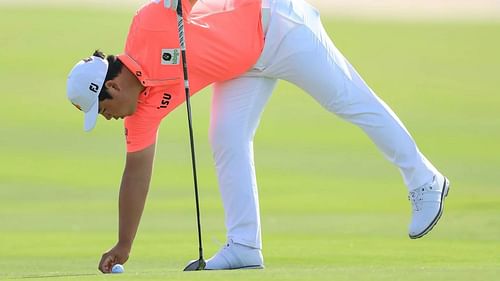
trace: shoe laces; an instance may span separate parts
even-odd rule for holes
[[[422,207],[421,201],[423,200],[423,193],[425,190],[425,188],[418,188],[414,190],[409,192],[408,199],[412,204],[413,211],[420,211]]]
[[[430,184],[427,184],[420,187],[409,192],[408,199],[412,203],[412,207],[414,211],[418,211],[422,210],[424,199],[424,195],[425,193],[430,191],[434,191],[433,187],[436,180],[435,176]]]

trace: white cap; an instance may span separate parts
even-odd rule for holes
[[[108,69],[108,64],[107,60],[94,56],[92,56],[77,63],[69,73],[67,81],[67,96],[71,103],[85,113],[84,122],[84,131],[91,131],[95,126],[99,112],[99,101],[98,96],[103,86]]]

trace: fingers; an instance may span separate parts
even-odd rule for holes
[[[103,273],[111,273],[112,266],[116,263],[116,257],[108,252],[108,253],[103,254],[103,255],[99,264],[99,270]]]
[[[119,245],[117,245],[102,255],[98,268],[102,273],[111,273],[112,269],[113,266],[118,263],[123,264],[128,260],[130,250],[129,248],[125,248]]]

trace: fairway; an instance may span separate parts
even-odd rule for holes
[[[338,281],[391,280],[498,280],[500,273],[500,118],[499,114],[500,98],[500,21],[388,21],[324,17],[325,27],[338,47],[377,93],[401,118],[425,155],[451,180],[451,187],[442,220],[430,234],[419,240],[409,240],[407,230],[411,208],[399,172],[389,164],[360,130],[325,111],[309,96],[291,84],[280,82],[265,111],[255,141],[255,156],[262,218],[265,270],[197,272],[181,272],[187,262],[197,257],[196,222],[185,108],[181,106],[162,122],[158,141],[154,172],[148,200],[136,240],[124,274],[115,276],[99,274],[97,267],[101,254],[115,244],[117,236],[117,198],[125,154],[122,121],[99,120],[96,129],[90,134],[83,132],[82,116],[66,99],[66,76],[76,60],[89,56],[96,47],[111,55],[122,51],[134,8],[102,9],[75,7],[8,7],[0,5],[0,75],[2,83],[0,113],[0,280],[334,280]],[[192,99],[199,176],[205,258],[215,253],[225,242],[224,217],[208,140],[210,89],[205,89]]]

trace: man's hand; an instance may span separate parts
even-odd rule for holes
[[[99,270],[103,273],[111,273],[111,271],[112,267],[116,264],[123,264],[128,260],[130,251],[130,248],[119,244],[117,244],[117,245],[102,255],[102,257],[99,264]]]
[[[155,144],[137,152],[127,153],[126,163],[121,185],[119,199],[119,242],[111,249],[107,252],[103,254],[99,266],[99,270],[104,273],[110,273],[112,268],[116,264],[124,264],[128,259],[144,207],[151,177],[153,162],[155,151]]]

